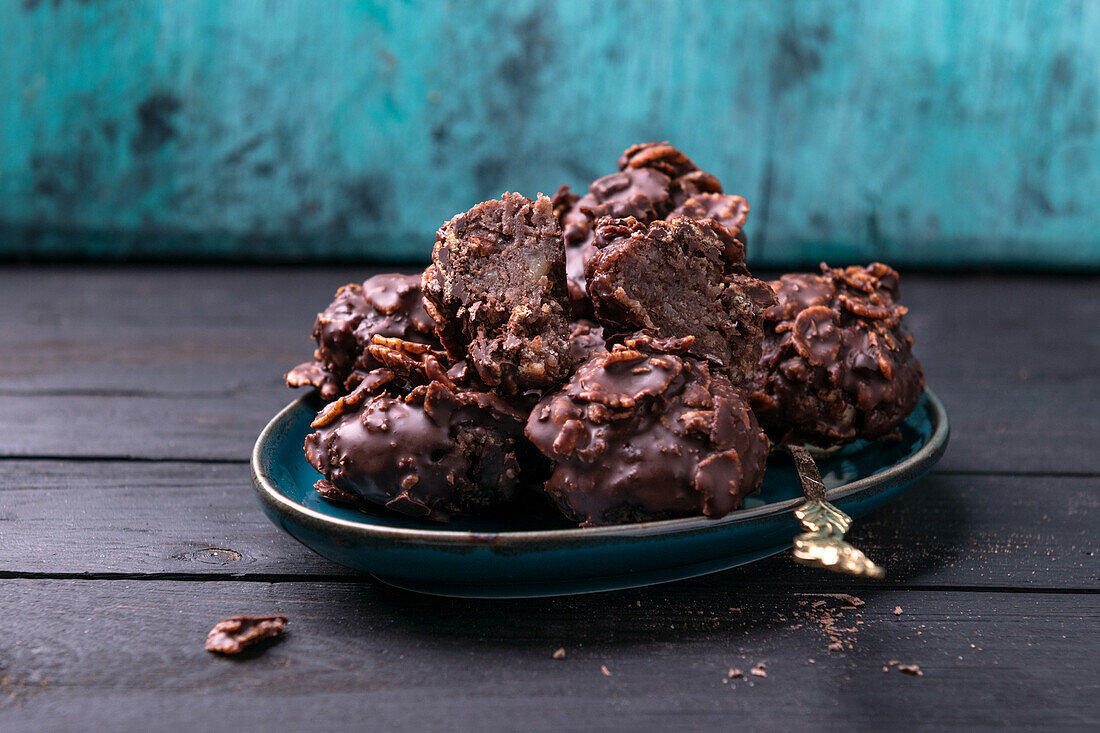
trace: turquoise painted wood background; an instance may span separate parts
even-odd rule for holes
[[[0,255],[20,257],[338,258],[419,259],[426,257],[436,228],[450,215],[505,190],[552,192],[563,181],[578,187],[611,170],[621,149],[631,142],[668,138],[751,202],[749,255],[755,263],[787,265],[827,258],[835,263],[872,260],[939,266],[985,263],[1097,267],[1100,256],[1100,1],[939,0],[746,2],[484,0],[480,2],[225,0],[134,1],[0,0]]]

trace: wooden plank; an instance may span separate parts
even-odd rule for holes
[[[861,594],[862,607],[827,595],[744,590],[701,596],[695,588],[668,587],[636,592],[510,602],[458,601],[418,596],[368,585],[11,580],[0,582],[0,615],[9,631],[0,636],[0,727],[7,733],[82,729],[144,732],[154,718],[159,729],[259,731],[292,729],[333,730],[368,724],[376,730],[516,730],[540,731],[714,729],[736,723],[748,730],[834,729],[879,730],[907,721],[929,730],[1045,727],[1085,731],[1097,717],[1096,639],[1100,636],[1100,597],[1093,595],[880,592]],[[201,648],[206,631],[221,617],[239,613],[282,613],[291,619],[285,640],[239,661],[216,657]],[[920,666],[923,677],[909,676],[890,666],[891,660]],[[829,651],[828,618],[843,649]],[[767,678],[747,675],[756,663],[765,663]],[[726,679],[729,668],[741,668],[747,679]],[[567,650],[565,661],[550,658],[559,646]]]
[[[257,270],[191,269],[178,272],[161,269],[10,269],[0,274],[0,456],[56,455],[164,458],[245,459],[260,428],[294,393],[281,387],[280,375],[310,353],[309,329],[314,315],[339,284],[371,273],[353,269]],[[952,444],[941,466],[951,470],[1100,472],[1100,455],[1090,437],[1100,433],[1100,418],[1093,407],[1100,398],[1100,371],[1090,354],[1100,354],[1100,300],[1093,296],[1097,282],[1091,278],[955,277],[917,275],[905,278],[903,299],[911,308],[911,325],[930,385],[942,395],[953,424]]]
[[[272,578],[342,578],[353,572],[315,555],[267,522],[252,496],[246,465],[226,464],[47,461],[0,461],[0,574],[48,574],[71,577],[105,575]],[[852,540],[889,570],[888,584],[903,587],[1002,587],[1044,589],[1100,589],[1096,557],[1100,550],[1091,518],[1100,510],[1100,478],[956,476],[934,474],[889,506],[855,524]],[[841,590],[852,585],[848,580],[798,566],[784,556],[693,582],[706,594],[730,588],[794,585]]]
[[[553,192],[562,181],[584,187],[634,141],[670,138],[752,204],[752,255],[765,262],[876,258],[936,265],[979,262],[1097,267],[1100,255],[1090,191],[1100,190],[1100,133],[1097,126],[1100,10],[1095,3],[957,2],[942,0],[759,2],[622,0],[613,6],[581,0],[499,0],[477,3],[312,3],[218,2],[100,4],[15,0],[0,4],[0,99],[13,100],[0,111],[0,253],[61,256],[407,257],[429,247],[434,229],[456,212],[505,190]]]

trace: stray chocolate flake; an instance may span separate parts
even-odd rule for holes
[[[205,644],[206,650],[227,655],[239,654],[247,647],[267,639],[279,636],[283,631],[288,619],[283,616],[269,616],[265,617],[238,615],[220,621],[209,631]]]
[[[566,659],[566,651],[563,647],[559,648],[552,653],[552,658],[556,660],[562,660]]]

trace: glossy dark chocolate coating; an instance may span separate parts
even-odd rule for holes
[[[902,323],[907,309],[897,304],[899,281],[897,272],[882,263],[833,270],[822,263],[820,275],[809,273],[787,274],[770,284],[779,303],[765,311],[765,335],[763,353],[752,381],[751,402],[761,423],[775,440],[812,443],[827,446],[862,438],[880,438],[891,434],[915,406],[924,388],[924,375],[912,352],[913,339]]]
[[[329,406],[314,423],[317,430],[305,439],[305,454],[310,463],[326,477],[317,487],[321,494],[346,503],[350,498],[407,515],[437,521],[446,521],[456,514],[475,515],[494,512],[511,503],[519,481],[520,463],[516,452],[522,445],[524,416],[490,393],[466,391],[438,380],[414,387],[406,393],[390,393],[366,378],[355,391]]]
[[[379,274],[362,283],[345,285],[338,290],[333,301],[315,320],[312,335],[318,344],[313,360],[298,366],[286,375],[287,384],[293,387],[316,386],[326,401],[339,397],[351,388],[345,383],[354,370],[368,371],[378,366],[365,355],[367,346],[375,335],[435,344],[434,324],[421,301],[421,275]]]
[[[748,405],[746,392],[733,386],[724,375],[712,372],[706,363],[685,355],[693,339],[657,339],[647,334],[637,334],[612,347],[611,352],[597,352],[581,365],[563,388],[545,396],[533,410],[527,422],[527,435],[539,450],[557,464],[544,489],[568,517],[587,526],[697,515],[720,517],[740,506],[745,495],[759,488],[769,444]]]
[[[567,273],[574,314],[580,316],[589,315],[591,311],[586,299],[585,268],[593,252],[594,222],[604,216],[619,218],[633,217],[644,224],[665,217],[692,196],[705,193],[722,193],[722,186],[715,177],[701,170],[681,151],[665,142],[635,145],[627,149],[618,160],[619,172],[601,177],[592,183],[587,194],[574,202],[568,211],[564,208],[571,199],[567,187],[563,187],[555,196],[565,213],[561,217],[566,250]]]

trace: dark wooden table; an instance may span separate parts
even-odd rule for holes
[[[1026,727],[1094,730],[1100,718],[1100,539],[1100,282],[1096,278],[908,275],[902,284],[919,355],[952,420],[952,443],[937,470],[899,500],[856,526],[853,539],[890,571],[884,583],[855,582],[803,568],[782,557],[699,579],[651,588],[580,597],[496,602],[430,598],[393,590],[315,556],[266,521],[252,496],[246,460],[259,429],[290,397],[279,376],[309,353],[311,319],[339,284],[369,274],[357,269],[137,268],[6,268],[0,279],[0,732],[65,730],[626,730],[630,731]],[[205,631],[225,615],[276,612],[291,618],[283,641],[239,660],[204,652]],[[765,663],[767,677],[727,680],[727,670]],[[920,665],[923,677],[901,674],[892,663]]]

